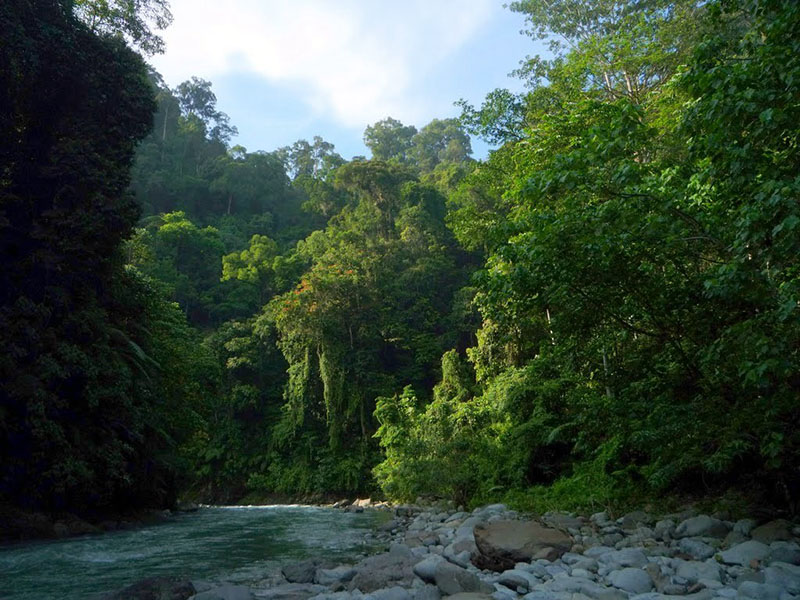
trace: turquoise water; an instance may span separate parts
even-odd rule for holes
[[[318,507],[270,506],[266,507],[215,507],[170,517],[166,522],[133,530],[113,532],[64,540],[30,543],[0,547],[0,600],[79,600],[91,599],[147,577],[162,575],[175,575],[195,579],[221,579],[246,583],[256,581],[277,570],[281,564],[313,556],[346,562],[372,550],[363,537],[385,516],[377,512],[349,513]]]

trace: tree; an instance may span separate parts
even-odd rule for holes
[[[94,32],[102,34],[120,34],[129,42],[147,55],[164,53],[164,42],[154,31],[166,29],[172,23],[172,17],[167,0],[70,0],[76,15]]]
[[[463,163],[469,161],[472,152],[470,139],[457,119],[434,119],[414,136],[412,146],[409,152],[414,164],[424,173],[432,172],[441,163]]]
[[[190,120],[196,120],[202,125],[204,133],[212,140],[226,143],[234,136],[238,134],[236,127],[230,125],[228,115],[216,109],[216,96],[211,90],[211,82],[197,77],[192,78],[178,85],[174,91],[180,105],[184,119]]]
[[[371,151],[373,160],[390,161],[396,161],[402,164],[407,164],[410,159],[409,153],[412,147],[414,137],[417,133],[417,129],[413,126],[404,126],[399,120],[388,117],[366,128],[364,135],[364,142]]]
[[[171,449],[186,431],[175,417],[187,407],[171,404],[184,396],[168,390],[154,356],[162,357],[159,333],[148,330],[163,307],[155,292],[125,267],[120,244],[131,232],[138,216],[137,204],[126,190],[136,144],[149,132],[155,107],[143,60],[115,36],[98,36],[72,16],[69,3],[48,1],[34,3],[13,0],[0,8],[0,64],[0,105],[4,106],[0,129],[4,141],[0,154],[0,248],[5,259],[0,281],[0,498],[27,508],[88,512],[170,505],[175,499],[177,470]],[[169,397],[169,409],[160,403]]]

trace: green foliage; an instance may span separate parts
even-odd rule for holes
[[[0,9],[2,80],[0,103],[7,108],[0,123],[4,143],[0,160],[0,243],[5,261],[0,283],[0,414],[0,499],[30,508],[79,511],[83,514],[134,508],[170,506],[175,500],[182,471],[178,450],[200,421],[199,410],[213,381],[205,355],[194,350],[197,341],[176,306],[163,301],[150,281],[122,263],[121,241],[131,233],[139,212],[127,189],[135,146],[148,133],[154,104],[144,62],[117,37],[97,35],[77,21],[61,2],[13,2]]]

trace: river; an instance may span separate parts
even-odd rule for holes
[[[263,507],[208,507],[193,513],[178,514],[157,525],[62,540],[26,543],[0,547],[0,600],[84,600],[98,597],[144,578],[161,575],[177,575],[193,579],[221,579],[246,584],[264,578],[264,574],[277,570],[281,564],[313,556],[347,562],[373,550],[364,537],[385,516],[378,512],[350,513],[325,508],[301,506],[267,506]]]

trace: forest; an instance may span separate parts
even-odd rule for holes
[[[417,127],[388,116],[366,128],[363,139],[372,156],[346,160],[319,135],[267,152],[232,144],[238,130],[217,102],[212,82],[196,76],[171,89],[145,59],[164,49],[158,33],[172,20],[166,0],[7,0],[0,13],[0,504],[96,516],[115,511],[174,506],[178,498],[220,503],[369,496],[401,501],[430,496],[469,506],[498,500],[528,509],[618,506],[703,498],[797,509],[800,491],[800,4],[792,0],[515,0],[507,8],[525,17],[527,35],[550,44],[548,57],[519,57],[525,93],[489,89],[480,107],[460,100],[461,115]],[[493,145],[487,159],[473,159],[472,138]]]

